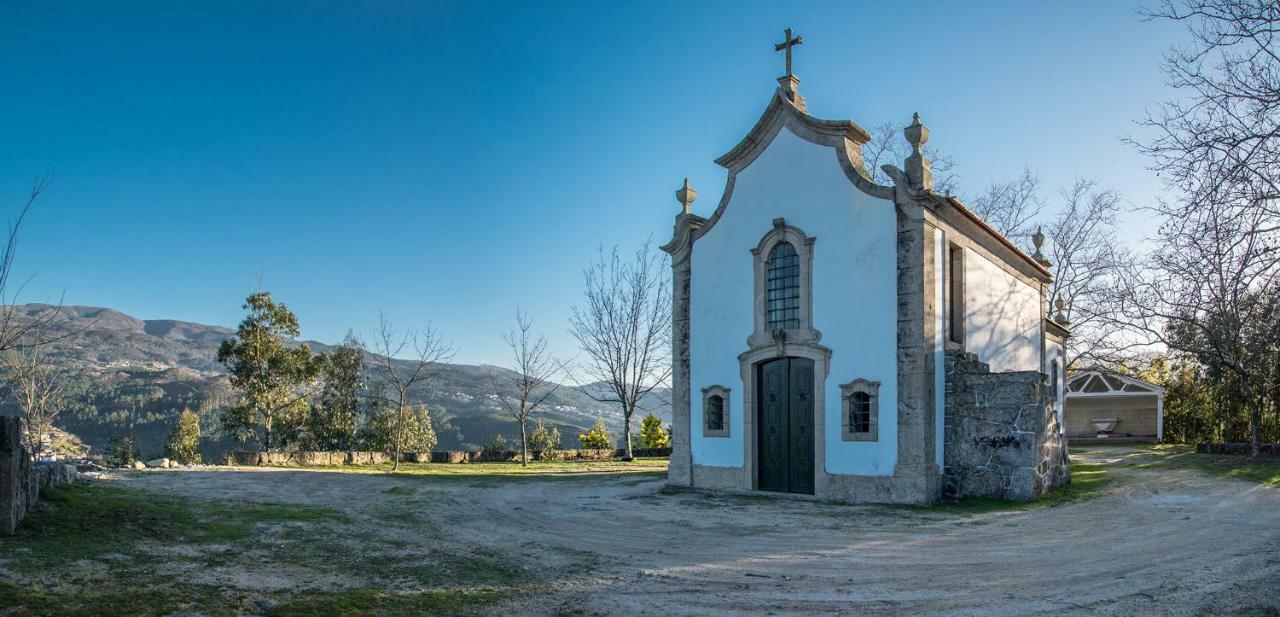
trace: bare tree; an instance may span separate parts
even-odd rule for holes
[[[48,445],[44,437],[51,432],[64,401],[63,380],[63,366],[53,361],[50,355],[53,347],[40,343],[51,338],[47,331],[50,321],[39,321],[36,329],[26,329],[23,338],[13,341],[11,348],[4,352],[3,361],[5,386],[21,413],[25,431],[26,447],[35,455],[42,453]]]
[[[651,247],[651,242],[647,241],[630,261],[623,260],[616,248],[607,256],[601,248],[598,261],[584,270],[586,307],[574,307],[571,319],[571,333],[578,341],[588,358],[584,370],[592,382],[580,388],[597,401],[619,404],[623,413],[627,461],[632,459],[631,419],[640,402],[656,388],[667,383],[671,374],[670,349],[671,321],[670,274]]]
[[[16,290],[12,288],[10,279],[17,252],[20,229],[26,218],[48,185],[49,175],[35,180],[25,203],[9,226],[8,232],[0,258],[0,353],[21,346],[32,346],[43,345],[67,335],[57,335],[47,327],[59,314],[60,305],[55,305],[34,314],[23,314],[15,302],[24,285],[18,285]],[[42,334],[38,337],[32,335],[37,332]]]
[[[1252,454],[1256,456],[1261,439],[1261,417],[1268,398],[1280,393],[1280,376],[1268,367],[1275,365],[1275,340],[1280,338],[1280,319],[1276,299],[1280,292],[1280,280],[1274,275],[1278,254],[1277,234],[1257,234],[1264,211],[1210,207],[1188,212],[1188,217],[1166,222],[1161,231],[1162,246],[1124,272],[1114,308],[1130,329],[1152,342],[1193,357],[1198,363],[1237,377],[1239,393],[1248,410],[1251,429]]]
[[[1275,39],[1280,30],[1280,9],[1274,0],[1166,0],[1146,16],[1186,23],[1193,44],[1168,51],[1162,64],[1169,85],[1181,95],[1147,116],[1143,123],[1157,134],[1151,141],[1130,141],[1153,160],[1152,166],[1178,194],[1175,200],[1158,202],[1151,210],[1163,219],[1158,248],[1126,272],[1116,300],[1117,310],[1130,321],[1133,330],[1224,374],[1234,375],[1250,418],[1252,455],[1260,449],[1262,408],[1280,389],[1273,366],[1278,324],[1276,301],[1280,276],[1280,60]]]
[[[1259,222],[1258,232],[1274,231],[1280,219],[1280,40],[1280,8],[1274,0],[1163,0],[1155,9],[1144,12],[1148,18],[1185,22],[1193,44],[1168,50],[1162,64],[1168,83],[1181,97],[1162,104],[1156,112],[1149,114],[1142,123],[1157,133],[1151,141],[1129,140],[1153,159],[1154,167],[1172,186],[1181,190],[1185,198],[1166,206],[1176,214],[1211,204],[1266,210],[1269,216]]]
[[[890,123],[881,123],[868,130],[871,138],[862,148],[864,165],[872,180],[881,185],[893,185],[893,180],[886,175],[881,166],[887,164],[900,166],[911,153],[911,145],[903,138],[903,128]],[[930,159],[934,180],[935,191],[949,196],[955,191],[959,178],[954,160],[951,156],[926,144],[925,155]]]
[[[416,387],[425,387],[443,369],[443,365],[453,358],[456,350],[451,342],[446,342],[441,334],[429,323],[422,331],[411,330],[399,331],[390,322],[384,313],[380,313],[374,339],[371,371],[386,387],[382,396],[383,402],[394,407],[396,414],[393,471],[399,470],[406,414],[411,404],[409,400],[410,391]],[[402,354],[412,354],[407,358],[397,360]]]
[[[566,363],[557,359],[548,351],[546,337],[532,334],[532,320],[522,311],[516,310],[516,328],[505,333],[503,338],[512,351],[515,364],[513,375],[501,380],[491,371],[490,378],[495,394],[520,426],[522,455],[522,464],[527,467],[529,456],[527,423],[532,414],[560,388],[560,384],[551,379],[566,372]]]
[[[1032,222],[1039,216],[1044,204],[1040,195],[1041,185],[1039,178],[1028,169],[1024,169],[1021,175],[1009,181],[1001,182],[992,181],[983,192],[966,202],[968,208],[1006,237],[1016,241],[1030,237],[1032,233]]]
[[[1061,210],[1043,228],[1049,240],[1049,260],[1053,269],[1053,281],[1048,292],[1048,307],[1055,307],[1058,300],[1062,300],[1061,316],[1072,328],[1071,351],[1067,369],[1083,365],[1112,364],[1120,360],[1120,355],[1127,347],[1121,342],[1123,325],[1116,321],[1109,305],[1114,288],[1115,276],[1127,260],[1127,251],[1120,245],[1116,231],[1116,216],[1120,207],[1120,195],[1114,190],[1099,188],[1093,180],[1079,179],[1059,191],[1062,201]]]

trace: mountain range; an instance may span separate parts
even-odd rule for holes
[[[236,334],[232,328],[174,320],[141,320],[109,308],[84,306],[61,306],[49,327],[56,340],[51,344],[49,358],[63,368],[67,403],[55,424],[76,435],[98,452],[106,450],[114,438],[133,434],[144,457],[161,453],[172,425],[185,407],[201,415],[204,454],[213,457],[238,445],[222,432],[219,421],[220,412],[236,400],[237,394],[228,381],[225,368],[215,358],[220,343]],[[500,384],[515,373],[507,369],[488,365],[444,364],[426,388],[410,392],[415,403],[428,405],[439,440],[437,450],[478,449],[501,435],[511,444],[518,443],[519,427],[506,411],[494,391],[494,381]],[[562,447],[577,447],[576,436],[603,418],[615,437],[621,437],[622,415],[618,406],[599,402],[586,394],[601,386],[594,384],[578,387],[562,384],[536,413],[562,432]],[[669,391],[662,388],[651,393],[643,407],[670,424]],[[40,304],[15,306],[17,321],[34,318],[56,307]],[[320,353],[332,349],[332,345],[311,341],[297,341]],[[0,410],[12,414],[17,410],[6,396]],[[639,417],[633,419],[633,434],[639,434]]]

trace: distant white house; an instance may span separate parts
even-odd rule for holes
[[[1163,389],[1153,384],[1131,377],[1096,369],[1074,372],[1068,376],[1065,398],[1065,434],[1071,441],[1111,439],[1134,439],[1160,442],[1163,438]]]

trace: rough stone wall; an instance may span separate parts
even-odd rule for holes
[[[76,473],[75,465],[49,462],[33,462],[29,453],[22,445],[22,431],[18,417],[0,416],[0,535],[13,535],[22,519],[34,506],[42,489],[74,481]]]
[[[975,496],[987,496],[1020,501],[1033,500],[1070,481],[1065,442],[1052,405],[1051,392],[1044,375],[1036,371],[992,373],[974,354],[954,351],[946,354],[945,442],[943,496],[951,499]]]

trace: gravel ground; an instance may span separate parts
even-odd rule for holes
[[[1126,449],[1108,448],[1076,457],[1106,464],[1115,481],[1107,494],[1083,501],[1021,511],[976,513],[957,510],[834,505],[782,499],[662,492],[663,481],[652,476],[598,475],[551,479],[450,479],[287,470],[158,471],[124,474],[121,482],[148,490],[199,498],[312,504],[342,509],[364,533],[388,533],[378,521],[399,507],[413,507],[422,530],[397,528],[403,541],[497,554],[554,576],[536,594],[509,607],[522,614],[825,614],[984,615],[1089,614],[1116,615],[1280,615],[1280,489],[1238,480],[1211,478],[1188,468],[1138,468],[1119,461]],[[404,491],[416,496],[415,506],[405,506]],[[283,589],[306,581],[282,580],[276,586]]]

